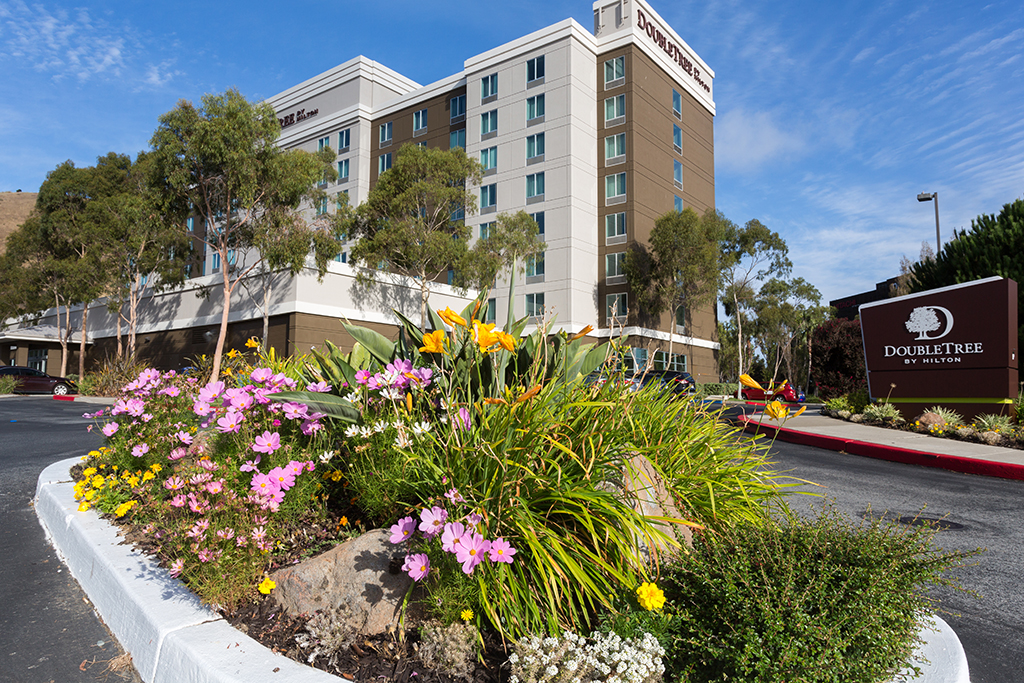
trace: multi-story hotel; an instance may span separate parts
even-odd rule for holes
[[[645,0],[597,0],[592,33],[570,18],[465,60],[463,70],[424,87],[378,63],[359,56],[270,98],[282,125],[281,146],[312,150],[330,146],[337,154],[338,180],[326,188],[331,195],[347,194],[350,205],[359,205],[405,143],[445,149],[458,146],[481,161],[486,172],[478,190],[478,212],[464,217],[474,236],[482,236],[500,213],[524,210],[534,217],[546,242],[546,251],[517,276],[514,299],[510,301],[508,282],[498,278],[487,314],[503,322],[511,305],[514,317],[554,318],[554,328],[575,332],[591,324],[598,340],[627,333],[637,361],[653,360],[655,367],[688,370],[701,382],[718,381],[715,307],[691,312],[689,328],[665,314],[653,321],[631,302],[623,267],[628,246],[646,242],[658,216],[689,206],[700,213],[714,205],[713,72]],[[270,308],[271,344],[286,353],[302,352],[326,339],[348,346],[339,319],[343,317],[394,335],[393,307],[418,320],[416,284],[379,273],[383,286],[373,295],[354,286],[355,269],[347,263],[349,243],[321,284],[311,275],[279,279]],[[209,254],[198,276],[182,290],[147,296],[139,329],[143,353],[159,364],[174,367],[211,350],[220,316],[213,302],[197,297],[198,287],[218,280],[216,254]],[[238,346],[261,327],[259,304],[240,290],[232,302],[230,345]],[[100,357],[113,351],[114,319],[99,305],[92,306],[89,339]],[[461,308],[468,300],[442,282],[435,285],[431,306]],[[314,210],[334,212],[334,200]],[[10,360],[29,352],[22,347]]]
[[[531,261],[516,283],[514,300],[509,301],[507,282],[498,281],[488,313],[501,322],[512,305],[514,317],[553,315],[556,327],[576,331],[590,324],[599,338],[627,332],[641,359],[654,352],[656,365],[689,370],[701,381],[717,381],[714,307],[692,312],[692,330],[674,324],[672,357],[667,356],[671,315],[653,324],[631,305],[623,268],[628,245],[646,241],[658,216],[689,206],[701,213],[714,205],[713,72],[645,0],[599,0],[594,3],[594,33],[568,19],[466,60],[463,70],[424,87],[380,64],[359,56],[268,99],[282,122],[281,146],[314,150],[328,146],[337,151],[338,179],[328,192],[346,196],[353,207],[361,202],[402,145],[416,144],[445,149],[458,146],[480,160],[485,170],[478,196],[478,213],[464,218],[475,236],[484,236],[498,213],[524,210],[535,218],[547,244],[543,257]]]

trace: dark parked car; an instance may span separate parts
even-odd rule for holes
[[[695,393],[697,388],[693,377],[687,372],[651,370],[644,373],[633,375],[630,379],[636,388],[656,384],[669,390],[675,395],[683,395]]]
[[[55,395],[65,395],[71,393],[77,393],[77,386],[69,379],[52,376],[32,368],[16,366],[2,366],[0,370],[0,377],[7,376],[13,376],[15,380],[15,391],[19,393],[51,393]]]
[[[754,401],[777,400],[796,403],[804,400],[803,392],[798,393],[794,386],[788,381],[772,384],[767,391],[761,389],[748,387],[744,386],[742,393],[743,398],[747,400]]]

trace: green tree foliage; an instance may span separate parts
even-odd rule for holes
[[[735,227],[722,213],[709,209],[702,217],[689,207],[682,212],[674,211],[667,213],[656,220],[649,239],[650,251],[643,244],[635,244],[627,251],[625,270],[632,296],[647,319],[655,319],[666,310],[670,312],[669,331],[673,333],[677,321],[681,318],[689,330],[692,326],[692,313],[714,301],[719,288],[721,272],[721,257],[720,244],[727,232]],[[669,352],[671,357],[671,338]]]
[[[199,107],[182,100],[175,109],[163,115],[152,139],[153,177],[168,212],[182,225],[187,215],[195,215],[206,228],[192,235],[219,254],[223,300],[221,321],[211,375],[217,379],[227,333],[231,296],[239,284],[268,257],[262,250],[261,234],[284,225],[286,215],[299,209],[304,201],[311,206],[324,199],[315,184],[324,178],[331,179],[333,152],[314,154],[300,150],[282,150],[275,144],[281,132],[275,111],[268,103],[252,104],[234,89],[219,95],[205,94]],[[286,257],[281,262],[295,262]]]
[[[754,218],[741,228],[731,223],[726,224],[725,236],[721,242],[723,263],[720,298],[727,315],[734,317],[736,324],[737,352],[737,377],[744,373],[743,310],[752,310],[757,296],[754,285],[772,277],[786,277],[793,266],[788,257],[788,247],[780,235],[772,231]]]
[[[833,319],[817,327],[812,334],[813,340],[812,353],[813,359],[812,380],[816,386],[815,393],[824,400],[844,395],[854,391],[866,389],[866,376],[860,320]]]
[[[395,273],[417,279],[420,287],[421,326],[427,325],[427,305],[431,284],[450,269],[463,264],[467,257],[470,232],[460,215],[472,215],[476,209],[476,197],[470,186],[479,184],[482,172],[479,162],[467,156],[461,147],[443,151],[406,144],[396,154],[393,167],[381,175],[365,201],[357,210],[357,218],[352,224],[352,236],[360,239],[351,252],[351,262],[372,269],[382,266]],[[364,272],[359,281],[368,286],[374,280]]]
[[[954,231],[953,239],[946,243],[934,259],[923,259],[912,266],[913,281],[910,291],[919,292],[993,276],[1009,278],[1019,283],[1024,282],[1024,259],[1020,258],[1024,250],[1024,200],[1019,199],[1005,205],[998,215],[981,215],[973,221],[969,231]],[[1024,335],[1024,287],[1018,287],[1018,332],[1019,344]]]
[[[524,211],[519,211],[514,214],[498,214],[486,237],[477,241],[456,270],[456,282],[462,286],[486,290],[492,286],[498,273],[506,269],[516,272],[516,265],[522,258],[524,265],[526,259],[535,258],[544,251],[546,244],[539,236],[537,224],[531,216]]]
[[[821,294],[813,285],[798,277],[792,280],[773,278],[762,286],[752,306],[757,316],[752,335],[768,363],[771,373],[770,380],[775,381],[783,364],[786,368],[787,378],[804,386],[799,377],[795,359],[804,341],[809,349],[812,345],[810,332],[827,318],[830,309],[820,305]]]

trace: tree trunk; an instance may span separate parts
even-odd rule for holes
[[[137,340],[138,312],[138,307],[140,296],[139,292],[140,284],[140,276],[136,274],[134,283],[130,289],[129,294],[129,321],[128,348],[129,358],[135,358],[137,349],[136,344]]]
[[[59,376],[66,377],[68,349],[68,339],[70,336],[70,305],[65,306],[65,324],[62,329],[60,322],[60,308],[59,297],[57,300],[58,337],[61,347],[61,366]]]
[[[666,369],[671,369],[672,363],[673,339],[675,332],[675,318],[676,320],[677,309],[672,309],[670,312],[669,339],[668,354],[666,364]]]
[[[812,331],[808,333],[807,343],[808,359],[808,364],[805,390],[807,395],[811,395],[810,384],[810,377],[812,370]]]
[[[421,285],[421,299],[420,303],[421,321],[421,331],[426,331],[427,327],[427,305],[429,293],[425,272],[420,277]]]
[[[263,322],[262,345],[264,350],[268,348],[269,330],[269,301],[272,295],[272,283],[270,278],[270,274],[264,266],[262,272],[264,296],[263,299]]]
[[[227,339],[228,323],[230,310],[231,288],[229,284],[229,267],[227,249],[222,247],[219,251],[221,258],[223,305],[222,315],[217,343],[215,349],[211,376],[209,382],[218,381],[224,346]]]
[[[88,302],[83,307],[81,327],[79,347],[79,367],[78,371],[79,379],[80,383],[85,376],[85,358],[86,348],[87,330]]]
[[[738,302],[738,297],[734,296],[734,304],[737,323],[737,376],[738,380],[743,373],[742,328],[741,313]],[[742,398],[742,383],[738,381],[737,392],[736,398]]]
[[[123,354],[122,327],[122,317],[121,306],[119,306],[115,316],[116,334],[116,356],[119,360]]]

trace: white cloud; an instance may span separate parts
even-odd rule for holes
[[[173,64],[173,60],[168,60],[156,65],[149,65],[145,73],[144,83],[149,86],[156,87],[164,86],[177,76],[182,75],[182,71],[172,70],[169,67]]]
[[[729,111],[720,117],[716,124],[716,165],[720,168],[744,173],[756,171],[767,164],[781,162],[800,155],[807,146],[805,140],[794,130],[787,130],[775,121],[770,112],[752,112],[739,108]]]

